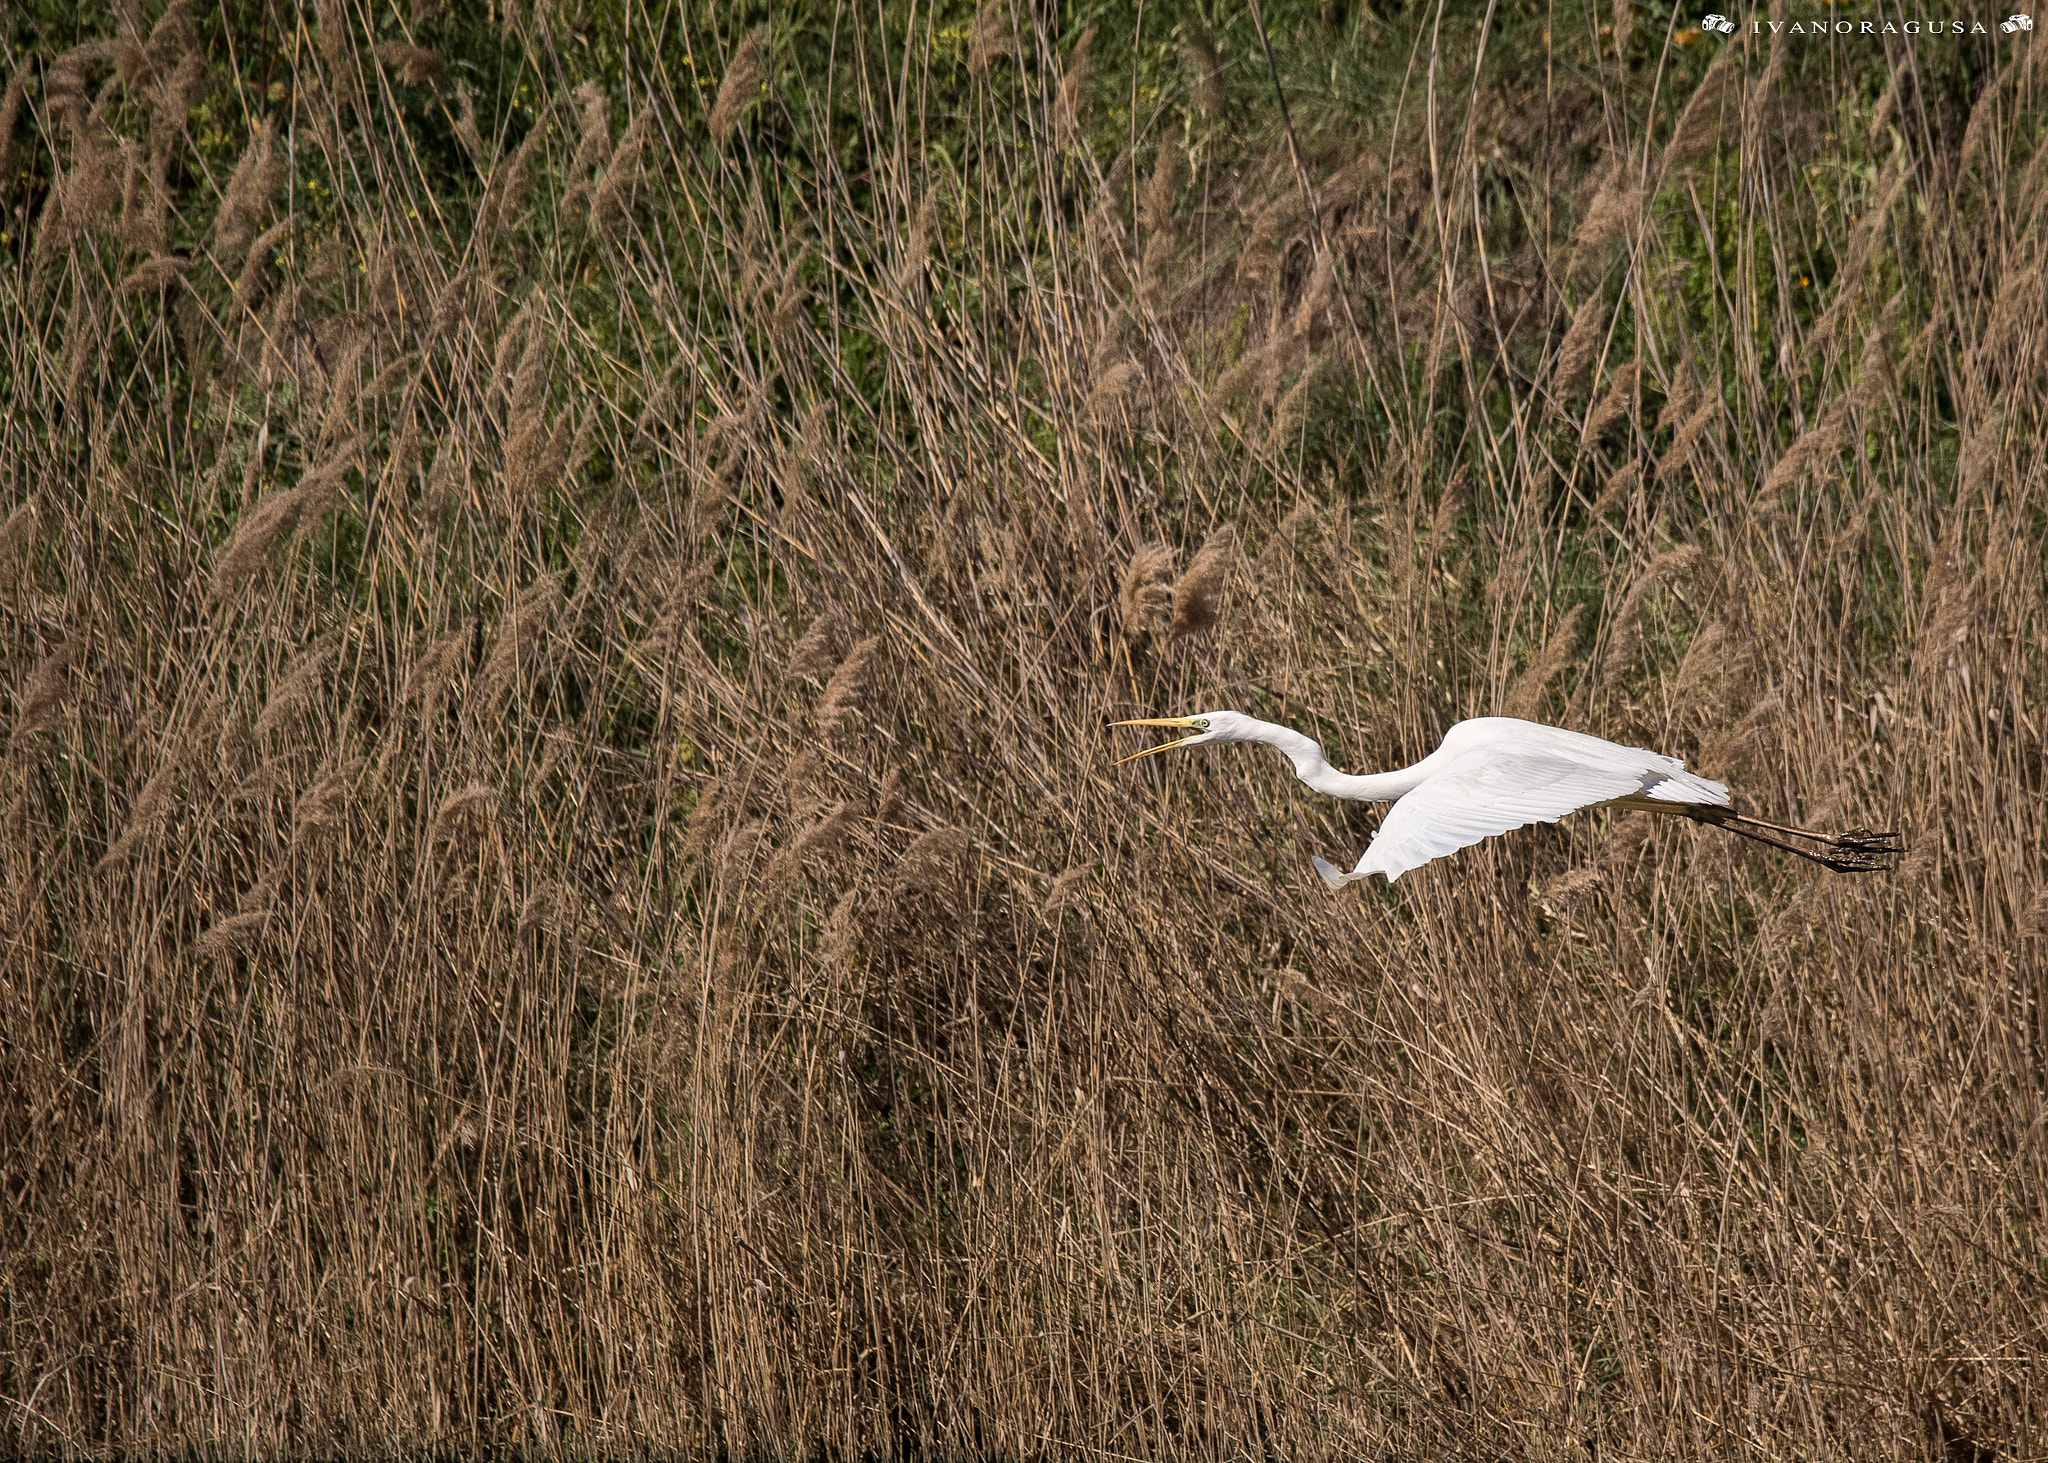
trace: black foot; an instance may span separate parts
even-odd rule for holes
[[[1891,832],[1877,832],[1861,828],[1849,830],[1833,839],[1834,847],[1850,852],[1876,854],[1897,854],[1906,851],[1901,836]]]
[[[1887,871],[1895,868],[1898,855],[1905,851],[1902,839],[1894,833],[1853,829],[1833,839],[1827,851],[1814,855],[1817,861],[1836,872],[1853,873]]]

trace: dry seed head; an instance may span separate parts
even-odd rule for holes
[[[478,679],[478,694],[486,703],[493,700],[515,681],[523,661],[530,660],[561,600],[561,574],[544,577],[519,596],[511,612],[504,618],[490,654]]]
[[[1261,347],[1250,351],[1236,364],[1219,375],[1211,389],[1210,395],[1213,405],[1225,405],[1245,397],[1249,391],[1264,375],[1265,348]]]
[[[213,592],[215,598],[262,566],[273,546],[289,531],[298,518],[304,499],[299,488],[271,494],[242,519],[218,562],[214,575]]]
[[[2042,265],[2037,261],[2022,267],[2009,268],[2003,276],[1989,322],[1982,333],[1980,345],[1973,354],[1973,366],[1981,373],[1986,365],[2011,361],[2016,352],[2027,315],[2038,311],[2043,283]]]
[[[73,244],[97,219],[120,208],[124,171],[119,162],[120,153],[108,143],[100,127],[95,123],[73,127],[71,167],[54,180],[39,220],[34,257],[40,260]]]
[[[1152,233],[1146,241],[1141,263],[1139,292],[1142,299],[1157,310],[1164,302],[1164,290],[1173,280],[1178,252],[1178,239],[1171,229]]]
[[[136,186],[132,193],[124,195],[122,230],[129,247],[136,252],[162,256],[168,248],[169,196],[165,173],[168,166],[168,154],[156,153],[145,163],[139,163],[132,173]]]
[[[1716,396],[1710,395],[1678,429],[1670,449],[1657,463],[1655,476],[1658,482],[1687,466],[1693,448],[1707,429],[1723,412],[1722,401]]]
[[[969,73],[979,76],[986,74],[996,58],[1013,53],[1014,45],[1013,29],[1014,24],[1010,0],[983,0],[975,18],[967,59]]]
[[[208,90],[209,80],[204,53],[198,48],[195,37],[190,48],[185,51],[156,87],[151,88],[147,98],[150,111],[150,151],[158,158],[167,158],[174,140]],[[181,6],[174,6],[159,23],[159,32]]]
[[[1640,361],[1631,361],[1615,374],[1607,391],[1589,416],[1581,437],[1582,447],[1591,445],[1609,426],[1628,413],[1641,370]]]
[[[913,893],[949,893],[960,859],[972,848],[972,842],[965,830],[949,827],[940,827],[927,831],[912,842],[901,857],[891,896],[898,899]]]
[[[1084,885],[1093,871],[1093,865],[1083,864],[1070,867],[1059,874],[1052,882],[1051,888],[1041,907],[1041,916],[1050,919],[1071,905],[1085,905]]]
[[[543,880],[529,893],[517,923],[517,932],[522,939],[538,932],[560,934],[560,917],[566,897],[561,886],[552,881]]]
[[[2015,934],[2022,939],[2037,939],[2048,935],[2048,889],[2036,894],[2021,913],[2015,923]]]
[[[1723,679],[1734,656],[1727,647],[1727,628],[1722,621],[1714,621],[1696,635],[1682,660],[1670,693],[1671,702],[1682,706],[1700,697],[1710,682]]]
[[[1218,599],[1240,557],[1238,532],[1234,525],[1226,523],[1210,534],[1172,589],[1173,616],[1167,632],[1170,639],[1210,629],[1218,618]]]
[[[1126,360],[1111,364],[1099,374],[1092,386],[1087,403],[1088,413],[1100,423],[1105,422],[1113,417],[1120,402],[1131,393],[1141,379],[1141,372],[1135,363]]]
[[[1222,117],[1227,99],[1223,64],[1209,35],[1197,25],[1190,25],[1182,39],[1183,62],[1189,76],[1190,98],[1195,111],[1204,121],[1213,122]]]
[[[0,527],[0,589],[11,588],[19,576],[33,542],[38,520],[35,502],[33,498],[18,505]]]
[[[436,639],[415,664],[408,677],[400,698],[406,702],[419,701],[430,711],[444,687],[465,662],[474,634],[472,625],[466,625]]]
[[[1643,641],[1640,621],[1643,602],[1652,589],[1668,581],[1691,573],[1700,562],[1701,552],[1695,545],[1683,545],[1654,558],[1633,584],[1616,614],[1602,671],[1603,681],[1611,686],[1627,671],[1641,652]]]
[[[1987,136],[1995,132],[2001,112],[2005,110],[2002,104],[2003,83],[2008,80],[2020,64],[2016,57],[2013,62],[1995,72],[1979,93],[1969,116],[1957,165],[1958,171],[1967,171],[1981,149]]]
[[[534,123],[527,135],[503,166],[491,179],[485,202],[479,212],[478,235],[486,248],[523,207],[530,179],[530,161],[541,146],[547,130],[545,111]]]
[[[1180,187],[1180,153],[1171,143],[1159,147],[1154,167],[1140,196],[1140,224],[1147,232],[1157,234],[1170,233],[1173,227],[1175,206]]]
[[[1592,505],[1591,514],[1596,520],[1602,517],[1638,484],[1640,477],[1639,467],[1634,463],[1629,463],[1618,469],[1611,475]]]
[[[1646,197],[1643,189],[1625,186],[1625,165],[1618,159],[1595,194],[1594,199],[1572,240],[1568,274],[1576,273],[1581,264],[1623,236],[1639,217]]]
[[[799,252],[786,269],[778,285],[775,302],[769,321],[770,332],[777,340],[786,337],[798,322],[808,297],[801,284],[802,271],[812,256],[812,249],[808,245]]]
[[[1982,420],[1966,437],[1958,461],[1956,480],[1962,494],[1977,497],[1988,496],[1991,468],[1997,457],[2003,435],[2004,419],[2002,414],[1994,413]]]
[[[886,824],[893,815],[902,800],[904,783],[903,775],[899,768],[891,767],[885,774],[880,785],[873,814],[873,823],[878,827]]]
[[[155,291],[165,291],[181,281],[190,264],[190,260],[170,255],[159,255],[140,266],[121,283],[120,290],[125,297]]]
[[[259,224],[270,209],[283,178],[284,164],[277,145],[277,128],[274,119],[266,116],[241,156],[225,190],[215,224],[215,251],[225,260],[239,258],[256,233]]]
[[[95,867],[96,873],[105,873],[119,866],[143,847],[174,803],[174,785],[181,768],[177,759],[174,755],[168,758],[137,797],[124,832]]]
[[[500,796],[497,789],[485,783],[476,782],[447,797],[436,810],[430,828],[429,843],[439,842],[450,832],[455,821],[467,813],[474,812],[486,819]]]
[[[1091,25],[1085,29],[1068,58],[1058,100],[1057,120],[1063,132],[1078,134],[1081,127],[1087,89],[1092,63],[1091,51],[1097,29]]]
[[[818,477],[826,465],[826,450],[833,444],[832,423],[835,408],[831,400],[826,398],[814,402],[807,412],[790,463],[790,481],[785,483],[786,505],[794,505],[805,485]]]
[[[358,433],[335,445],[327,460],[303,476],[297,491],[300,495],[299,522],[301,526],[317,521],[334,507],[339,497],[349,470],[359,465],[364,436]]]
[[[686,868],[695,864],[714,841],[719,827],[728,811],[727,803],[732,794],[725,784],[713,781],[698,789],[684,836],[677,850],[678,862]]]
[[[25,90],[29,72],[29,63],[25,62],[15,70],[0,103],[0,180],[11,179],[13,172],[13,142],[25,104]]]
[[[339,339],[322,348],[322,354],[333,361],[333,370],[329,376],[330,398],[318,436],[318,452],[323,456],[352,428],[361,429],[360,415],[355,411],[364,375],[363,358],[370,345],[368,336],[361,333],[344,331]]]
[[[1693,371],[1689,350],[1674,371],[1666,390],[1666,400],[1656,423],[1656,431],[1663,431],[1685,420],[1695,408],[1700,393]]]
[[[465,82],[458,81],[456,86],[457,116],[453,128],[455,135],[476,168],[483,171],[488,165],[487,151],[476,117],[474,100]]]
[[[1461,462],[1443,492],[1432,518],[1430,533],[1424,561],[1431,568],[1437,564],[1439,555],[1450,536],[1451,529],[1466,503],[1469,480],[1469,464]]]
[[[272,279],[271,253],[291,230],[291,220],[287,217],[256,238],[248,251],[248,256],[233,291],[233,303],[237,311],[246,316],[253,316],[268,299]]]
[[[1292,332],[1295,337],[1306,340],[1311,334],[1317,321],[1331,306],[1335,298],[1335,270],[1334,255],[1328,250],[1320,250],[1317,256],[1311,276],[1292,324]]]
[[[680,561],[674,566],[671,587],[655,624],[654,637],[659,642],[672,643],[685,635],[694,619],[713,598],[717,575],[716,566],[707,560],[685,570]]]
[[[736,126],[747,104],[758,95],[765,70],[765,54],[768,37],[768,26],[757,27],[746,36],[737,49],[719,91],[707,125],[713,142],[722,145]]]
[[[578,147],[566,174],[572,182],[572,191],[587,189],[591,175],[605,164],[611,153],[612,146],[609,128],[610,102],[603,89],[594,82],[585,81],[573,93],[580,110]]]
[[[90,110],[90,101],[84,73],[87,68],[108,59],[112,48],[105,44],[85,44],[62,53],[52,62],[44,79],[43,96],[47,113],[75,137],[84,127]]]
[[[1311,361],[1303,370],[1291,388],[1282,396],[1275,409],[1265,446],[1268,453],[1278,453],[1284,450],[1306,418],[1308,398],[1317,377],[1319,361]]]
[[[1540,717],[1550,684],[1575,658],[1579,642],[1578,626],[1584,605],[1574,604],[1562,616],[1541,653],[1512,687],[1505,701],[1503,715],[1532,721]]]
[[[339,71],[347,55],[348,31],[345,0],[317,0],[316,11],[319,50],[330,71]]]
[[[70,669],[84,650],[87,637],[84,631],[74,631],[34,671],[23,688],[14,735],[18,741],[46,729],[55,722],[68,696],[71,684]]]
[[[235,915],[217,922],[197,938],[193,946],[194,953],[202,957],[225,958],[249,948],[260,935],[269,918],[268,909],[257,909]]]
[[[260,568],[277,542],[299,525],[319,519],[331,503],[348,469],[354,465],[353,454],[361,442],[360,436],[345,443],[331,461],[303,477],[295,488],[270,495],[242,520],[217,563],[210,595],[216,598]]]
[[[1269,405],[1279,396],[1287,375],[1305,354],[1305,346],[1301,339],[1289,332],[1277,332],[1259,354],[1259,367],[1262,380],[1259,402],[1262,406]]]
[[[627,198],[641,174],[640,157],[653,120],[652,109],[643,109],[632,121],[613,154],[593,197],[592,212],[593,225],[604,232],[612,229],[625,219]]]
[[[523,498],[529,493],[550,440],[543,410],[547,384],[546,345],[543,332],[537,328],[529,330],[524,351],[512,384],[508,415],[506,454],[506,475],[516,495]]]
[[[1727,80],[1733,74],[1733,60],[1740,53],[1737,46],[1723,46],[1689,100],[1664,151],[1662,162],[1667,173],[1681,169],[1712,151],[1718,141],[1723,114]]]
[[[788,676],[814,678],[833,664],[833,647],[837,632],[837,619],[828,611],[818,615],[792,648],[786,670]]]
[[[1600,344],[1605,311],[1603,297],[1596,293],[1587,298],[1576,311],[1560,346],[1553,381],[1554,389],[1560,392],[1571,391],[1581,374],[1590,366]]]
[[[1235,277],[1242,283],[1257,283],[1268,279],[1278,267],[1281,255],[1281,244],[1301,218],[1300,202],[1294,194],[1283,192],[1263,208],[1256,217],[1239,259]]]
[[[1568,912],[1584,904],[1597,892],[1601,882],[1601,875],[1598,867],[1582,866],[1567,871],[1549,880],[1542,886],[1539,897],[1543,904],[1553,906],[1560,911]]]
[[[744,887],[755,860],[766,840],[764,820],[754,819],[734,828],[726,837],[718,855],[718,875],[727,885],[734,888]],[[720,963],[730,965],[729,959]]]
[[[907,290],[921,280],[930,258],[932,242],[940,233],[940,186],[935,180],[928,189],[912,223],[906,248],[901,284]]]
[[[1772,499],[1796,482],[1800,475],[1811,466],[1832,458],[1839,453],[1846,434],[1846,401],[1837,400],[1814,427],[1802,435],[1773,467],[1764,484],[1761,496]]]
[[[514,377],[513,354],[523,348],[530,350],[532,345],[527,330],[539,298],[536,294],[526,300],[505,327],[496,344],[491,379],[494,383],[505,382]],[[510,405],[517,396],[517,382],[514,378],[506,399]],[[512,406],[511,415],[516,416],[519,408]],[[528,357],[521,356],[522,370]]]
[[[1280,577],[1281,568],[1292,559],[1301,530],[1315,521],[1316,507],[1312,501],[1303,501],[1295,506],[1282,520],[1264,546],[1252,572],[1255,581],[1262,586],[1275,584]]]
[[[396,496],[398,502],[403,503],[412,479],[418,470],[422,456],[422,439],[417,419],[408,418],[397,431],[385,466],[380,493]]]
[[[386,67],[397,72],[405,86],[438,88],[443,72],[443,61],[437,53],[427,48],[400,41],[391,41],[376,46],[375,55]]]
[[[197,32],[190,16],[189,0],[173,0],[150,30],[144,45],[150,65],[159,67],[193,50],[198,44]],[[141,11],[137,9],[133,16],[139,21]]]
[[[254,731],[259,736],[275,731],[314,699],[326,666],[337,655],[338,641],[328,636],[328,643],[311,649],[277,688],[255,723]]]
[[[868,636],[857,644],[835,671],[828,683],[818,706],[815,719],[820,730],[830,730],[859,705],[867,685],[869,669],[882,642],[882,636]]]
[[[827,918],[820,945],[821,961],[826,968],[844,968],[849,965],[858,948],[859,932],[857,922],[858,892],[850,891],[841,897]]]
[[[350,788],[362,767],[361,759],[352,759],[331,771],[296,801],[293,812],[294,827],[291,841],[294,848],[302,847],[315,838],[340,826],[345,818]]]
[[[1167,631],[1173,619],[1173,580],[1174,551],[1163,543],[1142,546],[1133,557],[1118,597],[1125,639],[1134,641],[1147,634],[1158,635]]]
[[[821,816],[782,848],[771,860],[762,882],[770,898],[778,897],[796,877],[806,859],[830,857],[851,825],[857,807],[851,801],[841,801],[825,807]]]

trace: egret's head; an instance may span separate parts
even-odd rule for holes
[[[1174,749],[1243,739],[1243,730],[1249,719],[1237,712],[1225,710],[1181,717],[1138,719],[1111,723],[1115,726],[1154,726],[1186,729],[1194,734],[1176,740],[1159,744],[1119,760],[1117,765]]]

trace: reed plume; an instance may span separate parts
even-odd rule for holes
[[[723,144],[735,129],[746,107],[758,94],[764,74],[768,29],[764,24],[749,32],[736,49],[717,94],[708,122],[708,129],[714,142]]]

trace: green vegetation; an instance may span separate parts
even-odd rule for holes
[[[715,8],[178,4],[9,11],[0,165],[0,1437],[11,1454],[339,1455],[368,1450],[772,1456],[2034,1456],[2043,1452],[2048,924],[2042,80],[2029,37],[1706,36],[1671,6],[1405,8],[1307,0],[1265,8],[1290,136],[1251,13],[1155,5]],[[1276,758],[1244,749],[1111,769],[1110,719],[1228,706],[1304,727],[1355,769],[1407,763],[1463,715],[1524,714],[1683,755],[1765,817],[1901,828],[1913,850],[1895,877],[1835,879],[1711,832],[1601,815],[1519,833],[1333,900],[1307,862],[1362,849],[1376,815],[1307,794]]]

